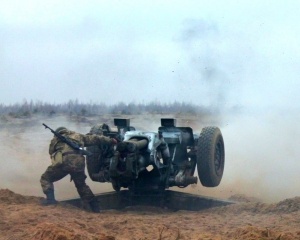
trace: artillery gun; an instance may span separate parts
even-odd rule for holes
[[[170,118],[162,118],[157,132],[136,130],[130,123],[130,119],[116,118],[113,121],[118,130],[113,132],[107,124],[96,125],[91,128],[89,134],[96,134],[118,139],[118,144],[113,148],[102,148],[96,145],[87,148],[91,155],[86,156],[88,174],[92,181],[103,183],[110,182],[115,191],[96,195],[102,209],[120,209],[128,206],[141,205],[148,205],[178,209],[195,211],[211,207],[230,204],[234,202],[169,190],[170,187],[184,188],[198,182],[198,177],[203,187],[217,187],[220,183],[223,175],[225,159],[225,152],[223,136],[219,128],[211,126],[202,128],[200,134],[194,133],[192,127],[176,127],[176,119]],[[80,199],[70,199],[63,201],[80,207]]]
[[[101,182],[111,182],[114,190],[119,192],[121,188],[128,189],[134,193],[161,191],[175,186],[183,188],[191,184],[196,184],[199,177],[202,186],[209,187],[217,187],[221,181],[224,169],[225,156],[224,141],[219,127],[204,127],[200,134],[194,134],[192,127],[176,127],[176,119],[168,118],[162,118],[160,127],[157,132],[139,131],[130,125],[130,119],[114,119],[114,123],[118,130],[112,132],[109,126],[105,124],[97,125],[91,128],[90,133],[103,135],[120,139],[115,149],[102,149],[97,146],[88,147],[87,150],[93,153],[91,156],[87,156],[87,167],[88,173],[92,181]],[[197,168],[198,176],[194,176]]]

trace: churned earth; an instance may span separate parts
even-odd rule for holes
[[[60,204],[44,207],[39,205],[40,197],[26,196],[15,193],[8,189],[0,189],[0,239],[29,239],[58,240],[71,239],[102,240],[121,240],[130,239],[134,240],[159,239],[218,239],[222,240],[233,239],[248,239],[289,240],[300,239],[300,197],[283,200],[277,203],[269,204],[258,202],[253,199],[239,195],[231,196],[231,200],[240,201],[239,203],[223,207],[217,207],[197,212],[185,211],[172,211],[165,209],[150,207],[134,207],[121,210],[107,210],[100,213],[90,213],[66,204]]]

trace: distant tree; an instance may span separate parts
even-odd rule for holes
[[[8,105],[0,104],[0,114],[8,114],[12,116],[19,117],[29,117],[33,114],[43,114],[47,115],[60,114],[76,115],[85,116],[89,115],[112,114],[122,114],[126,115],[139,114],[186,114],[209,113],[209,109],[199,106],[188,103],[175,101],[172,103],[162,103],[156,100],[149,103],[136,103],[132,102],[127,104],[123,102],[108,106],[103,103],[98,104],[94,103],[80,103],[78,99],[74,100],[69,100],[68,102],[60,104],[54,104],[46,103],[39,101],[33,102],[32,99],[29,103],[26,99],[21,104],[17,103],[12,105]]]

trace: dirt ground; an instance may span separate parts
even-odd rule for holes
[[[26,196],[15,193],[7,189],[0,189],[0,239],[34,239],[55,240],[74,239],[113,240],[130,239],[134,240],[159,239],[223,239],[260,239],[289,240],[300,239],[300,197],[284,200],[275,204],[269,204],[258,202],[243,196],[232,196],[230,200],[241,201],[240,203],[223,207],[218,207],[197,212],[179,211],[174,212],[169,210],[151,207],[134,207],[119,211],[113,210],[107,210],[100,213],[90,213],[66,204],[44,207],[39,205],[39,197]]]
[[[72,206],[60,203],[55,206],[42,207],[39,202],[43,196],[39,183],[39,178],[50,162],[47,154],[49,142],[52,136],[50,132],[44,129],[40,123],[44,122],[54,128],[64,125],[85,134],[94,122],[90,120],[86,121],[68,120],[64,118],[50,118],[46,119],[15,120],[7,119],[1,122],[0,137],[1,142],[0,151],[2,157],[0,172],[0,240],[31,239],[59,240],[72,239],[115,240],[186,239],[223,239],[264,239],[285,240],[300,239],[300,208],[299,175],[297,170],[298,158],[297,145],[281,145],[271,141],[266,133],[262,139],[256,138],[251,145],[257,144],[264,150],[262,155],[257,149],[251,152],[249,147],[244,150],[241,144],[244,138],[243,134],[248,136],[246,144],[248,147],[252,130],[243,133],[244,128],[236,130],[236,126],[226,127],[226,122],[220,123],[224,134],[226,148],[227,152],[225,172],[221,185],[214,189],[205,190],[197,185],[189,188],[188,192],[236,201],[236,204],[223,207],[218,207],[196,212],[186,211],[175,211],[152,207],[133,207],[122,210],[106,210],[96,214],[87,212]],[[55,184],[57,200],[61,200],[78,196],[73,185],[67,177],[61,181]],[[87,179],[87,182],[95,193],[99,193],[112,190],[111,185],[95,183]],[[156,126],[153,119],[148,118],[146,125],[141,119],[137,119],[140,126]],[[196,120],[186,119],[178,122],[197,128]],[[294,150],[289,156],[290,164],[282,165],[281,157],[289,155],[288,150]],[[278,150],[275,155],[267,149],[271,142],[273,152],[275,146]],[[274,173],[281,171],[281,178],[275,177]],[[252,175],[245,177],[245,167]],[[233,135],[233,132],[238,132],[240,137]],[[264,146],[264,141],[269,144]],[[270,133],[274,132],[270,127]]]

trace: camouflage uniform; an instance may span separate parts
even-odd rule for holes
[[[63,142],[55,136],[51,141],[49,148],[49,153],[51,157],[52,163],[46,170],[42,175],[40,181],[43,191],[47,196],[52,193],[55,202],[54,193],[54,187],[53,183],[63,178],[67,175],[70,174],[73,181],[80,196],[84,203],[89,203],[94,200],[94,195],[89,187],[85,181],[86,177],[85,172],[85,157],[77,151],[71,148],[70,146]],[[114,142],[110,138],[91,134],[85,135],[70,131],[63,127],[59,132],[59,133],[77,144],[81,147],[84,147],[94,145],[104,145],[111,146]]]

